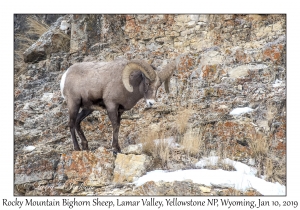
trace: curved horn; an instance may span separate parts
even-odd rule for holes
[[[151,65],[154,59],[152,58],[147,61],[149,65],[150,64]]]
[[[142,60],[132,60],[128,62],[123,71],[122,76],[122,80],[125,87],[129,92],[133,92],[133,88],[130,84],[129,79],[131,73],[136,70],[140,70],[150,81],[154,81],[156,77],[156,73],[150,65],[146,62]]]
[[[158,77],[159,77],[161,82],[164,82],[165,91],[168,93],[169,93],[169,87],[171,76],[172,76],[174,71],[176,68],[176,61],[174,61],[176,60],[172,61],[165,66],[162,70],[158,72]]]

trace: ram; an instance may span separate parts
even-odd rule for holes
[[[113,128],[113,136],[112,147],[114,153],[121,152],[118,140],[118,136],[121,118],[124,111],[129,110],[143,97],[150,108],[155,102],[157,90],[164,82],[166,92],[169,92],[169,87],[170,79],[177,65],[175,60],[168,63],[161,71],[157,71],[149,64],[145,61],[141,60],[125,60],[121,59],[110,62],[85,62],[73,64],[63,75],[60,84],[61,92],[67,103],[69,118],[69,125],[72,139],[74,146],[74,150],[80,150],[75,133],[75,129],[81,140],[82,150],[88,150],[88,143],[80,125],[81,121],[95,110],[106,109]]]

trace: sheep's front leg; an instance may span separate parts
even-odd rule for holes
[[[112,144],[113,152],[116,153],[120,153],[121,151],[118,141],[118,137],[119,131],[120,126],[121,116],[123,112],[121,110],[120,113],[117,106],[112,106],[108,108],[107,109],[109,118],[112,124],[113,128],[113,139]]]

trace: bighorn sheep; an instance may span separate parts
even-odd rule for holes
[[[113,138],[112,145],[114,153],[120,152],[120,147],[118,141],[118,136],[121,118],[123,112],[132,108],[143,96],[147,104],[150,108],[155,102],[157,90],[164,81],[166,92],[169,92],[169,87],[170,79],[176,67],[176,61],[169,62],[162,71],[155,71],[151,65],[142,60],[116,60],[112,62],[85,62],[74,64],[63,74],[60,85],[62,96],[66,99],[69,116],[69,125],[72,139],[74,146],[74,150],[80,150],[75,134],[76,131],[81,140],[82,150],[88,150],[88,143],[80,126],[81,121],[95,110],[102,108],[106,109],[113,128]],[[78,111],[82,108],[81,112]]]

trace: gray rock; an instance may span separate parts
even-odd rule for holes
[[[132,182],[146,173],[146,169],[150,166],[151,162],[151,158],[149,156],[142,154],[144,155],[136,155],[132,154],[126,155],[122,154],[118,154],[115,163],[114,175],[113,179],[113,183],[117,183]]]
[[[68,51],[70,43],[70,39],[69,36],[58,31],[57,26],[62,21],[61,17],[57,22],[53,24],[51,28],[46,32],[30,47],[23,54],[25,63],[26,62],[37,62],[43,60],[44,60],[52,53],[58,52],[61,51]]]
[[[43,157],[42,158],[40,154],[34,153],[32,155],[26,156],[17,156],[15,166],[15,179],[14,183],[16,184],[20,184],[44,180],[49,180],[53,179],[54,171],[56,167],[56,165],[58,161],[54,155],[58,155],[54,152]],[[51,159],[50,157],[51,154]]]
[[[122,148],[122,153],[126,154],[130,154],[141,155],[142,153],[142,145],[140,144],[136,144],[138,145],[130,145],[123,149]]]

